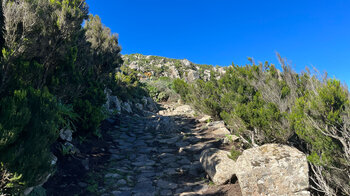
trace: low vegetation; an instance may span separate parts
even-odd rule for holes
[[[290,145],[296,147],[308,155],[312,175],[310,179],[315,194],[336,195],[350,195],[350,158],[349,154],[350,140],[349,119],[350,115],[349,94],[347,87],[343,86],[338,80],[325,77],[320,77],[307,71],[300,74],[293,72],[289,66],[285,64],[285,59],[279,58],[283,69],[282,73],[273,65],[268,63],[262,64],[251,64],[243,66],[232,65],[227,70],[226,74],[219,79],[212,78],[208,83],[200,79],[190,85],[180,79],[174,80],[174,90],[181,95],[184,101],[191,104],[197,109],[218,119],[223,119],[230,129],[236,134],[240,135],[247,148],[268,143],[277,143]],[[238,154],[234,150],[231,155],[236,158]]]

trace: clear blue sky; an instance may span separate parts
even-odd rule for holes
[[[247,57],[253,57],[257,63],[267,61],[278,64],[275,53],[278,52],[284,57],[291,61],[292,67],[299,72],[303,70],[305,66],[314,67],[321,71],[327,71],[331,77],[335,77],[350,85],[350,1],[342,0],[267,0],[263,1],[258,0],[145,0],[87,0],[91,13],[99,15],[103,23],[119,35],[119,40],[123,49],[122,54],[140,53],[148,55],[156,55],[181,59],[185,58],[196,63],[218,65],[229,65],[233,62],[240,65],[248,63]]]

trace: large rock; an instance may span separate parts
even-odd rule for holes
[[[175,109],[175,110],[170,113],[173,115],[183,115],[192,116],[196,113],[195,112],[191,107],[192,106],[186,105],[182,105],[176,108]]]
[[[199,73],[197,71],[193,70],[188,70],[186,79],[188,82],[192,82],[200,78]]]
[[[200,120],[199,118],[199,122],[203,122],[201,123],[209,121],[212,119],[211,116],[208,115],[204,115]]]
[[[211,133],[214,135],[221,137],[223,137],[231,134],[229,130],[225,127],[221,127],[221,128],[214,129]]]
[[[203,150],[200,156],[200,161],[203,167],[206,172],[210,177],[215,184],[220,185],[224,184],[231,180],[235,174],[235,161],[234,161],[228,157],[229,153],[229,152],[213,148]]]
[[[131,106],[132,105],[128,102],[123,102],[121,105],[122,111],[126,112],[127,113],[132,113],[133,112]]]
[[[245,150],[241,156],[236,160],[236,173],[241,189],[243,196],[258,195],[269,195],[273,196],[286,195],[290,196],[293,195],[311,195],[308,191],[309,185],[308,166],[306,156],[297,149],[287,146],[275,144],[267,144],[262,146]]]
[[[211,71],[209,70],[204,70],[204,75],[203,80],[205,81],[209,81],[211,78]]]
[[[72,140],[72,135],[73,131],[69,129],[61,129],[59,134],[61,139],[64,141],[66,141],[71,142]]]
[[[143,97],[141,100],[141,101],[143,105],[143,109],[153,112],[158,112],[158,108],[156,103],[154,102],[152,98],[148,97]]]
[[[134,107],[141,111],[143,110],[143,105],[139,103],[133,104],[136,106]]]
[[[208,128],[212,130],[211,134],[221,137],[226,136],[231,134],[230,132],[226,127],[224,121],[215,121],[213,122],[207,123]]]
[[[184,66],[189,67],[191,66],[191,62],[189,60],[185,59],[184,59],[182,60],[181,61],[181,62]]]
[[[226,126],[225,125],[224,121],[216,121],[208,123],[207,124],[208,128],[213,128],[213,129],[217,128],[221,128]]]
[[[180,76],[179,72],[176,68],[175,66],[169,66],[169,69],[170,73],[169,77],[174,78],[180,78]]]
[[[113,111],[116,111],[119,115],[121,111],[121,103],[118,98],[117,96],[113,96],[111,95],[112,91],[109,89],[105,89],[104,94],[105,92],[107,100],[105,104],[106,105],[104,105],[107,110],[111,113],[113,113]]]
[[[116,113],[120,113],[121,111],[121,104],[117,96],[110,96],[109,99],[109,108],[110,110],[114,110],[118,112]]]

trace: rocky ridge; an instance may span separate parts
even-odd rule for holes
[[[198,79],[201,79],[205,81],[209,80],[212,76],[218,78],[226,72],[224,67],[196,64],[191,62],[186,59],[180,60],[163,57],[147,55],[137,54],[133,54],[129,55],[123,55],[124,65],[135,70],[139,72],[139,76],[143,78],[152,77],[160,77],[179,78],[183,79],[188,82],[191,82]]]

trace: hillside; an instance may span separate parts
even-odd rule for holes
[[[337,79],[306,70],[299,73],[294,71],[284,58],[277,54],[282,70],[277,69],[274,64],[266,63],[239,65],[234,64],[227,67],[195,64],[187,60],[138,54],[122,55],[118,36],[103,24],[100,17],[89,14],[89,8],[84,0],[2,0],[0,10],[0,115],[0,196],[24,195],[35,196],[93,196],[97,195],[106,196],[161,196],[171,195],[182,196],[215,195],[223,196],[280,195],[302,196],[317,195],[345,196],[350,194],[350,94],[348,88]]]
[[[124,65],[133,69],[137,71],[142,75],[139,76],[148,77],[152,76],[159,77],[168,77],[173,79],[180,78],[186,81],[191,82],[197,79],[201,79],[207,82],[212,77],[218,78],[224,74],[226,68],[217,66],[196,64],[191,62],[186,59],[182,60],[156,56],[137,54],[132,54],[130,55],[123,55]]]

